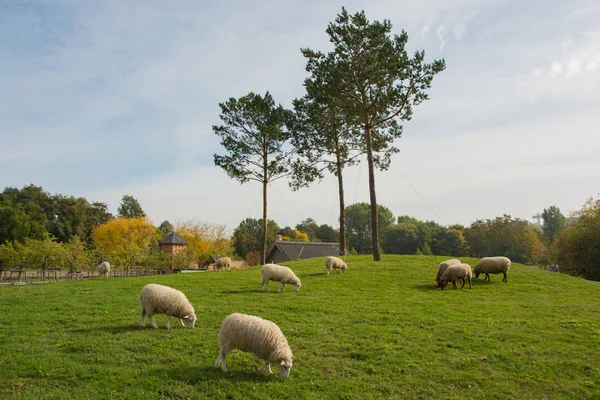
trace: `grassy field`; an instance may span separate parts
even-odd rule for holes
[[[413,399],[600,399],[600,284],[517,264],[512,265],[507,284],[501,282],[502,275],[491,275],[491,283],[474,278],[473,290],[437,290],[434,279],[441,257],[417,256],[384,256],[381,262],[375,264],[370,256],[348,256],[348,273],[326,276],[323,258],[288,263],[302,280],[303,286],[297,294],[290,286],[285,293],[276,293],[276,283],[270,283],[272,292],[260,293],[260,267],[227,271],[0,287],[0,398],[45,399],[83,398],[140,399],[170,398],[193,399],[209,398],[372,399],[384,398]],[[272,320],[280,326],[294,353],[294,364],[288,380],[255,371],[262,363],[248,353],[234,352],[228,356],[228,374],[212,366],[218,354],[218,333],[221,320],[232,312],[248,313]],[[165,316],[155,317],[160,329],[140,327],[138,294],[144,285],[153,282],[168,285],[183,291],[195,307],[198,319],[195,329],[185,329],[172,319],[170,331],[165,329]],[[466,259],[472,266],[477,260]]]

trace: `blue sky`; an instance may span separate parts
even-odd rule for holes
[[[400,150],[388,171],[376,173],[378,200],[396,215],[408,215],[445,224],[462,223],[508,214],[530,220],[532,215],[554,204],[566,214],[600,193],[600,5],[596,0],[555,1],[445,0],[404,1],[396,0],[348,1],[154,1],[0,0],[0,188],[41,185],[46,191],[106,202],[115,213],[124,193],[135,196],[154,223],[194,220],[225,225],[232,231],[246,216],[261,218],[261,186],[253,182],[241,185],[213,165],[213,154],[223,151],[211,127],[220,123],[218,103],[253,92],[271,92],[276,101],[289,108],[293,99],[302,96],[305,62],[299,50],[303,46],[326,51],[331,49],[325,29],[344,5],[352,13],[363,9],[370,20],[391,19],[395,32],[408,31],[410,51],[425,49],[427,61],[444,57],[448,68],[434,79],[430,100],[417,107],[412,120],[404,124],[404,136],[396,143]],[[337,187],[333,176],[294,193],[283,180],[270,187],[269,216],[284,227],[310,217],[321,223],[337,225]],[[368,200],[367,167],[364,163],[345,172],[347,204]]]

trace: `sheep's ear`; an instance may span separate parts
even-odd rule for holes
[[[283,360],[281,360],[280,365],[285,365],[285,361]]]

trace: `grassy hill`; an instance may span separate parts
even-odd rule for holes
[[[437,290],[434,281],[438,263],[445,257],[423,256],[384,256],[381,262],[375,264],[370,256],[348,256],[348,273],[326,276],[323,258],[288,263],[302,280],[302,289],[296,294],[290,286],[285,293],[276,293],[277,283],[270,283],[272,292],[260,293],[260,267],[229,271],[53,283],[41,285],[0,287],[0,398],[44,399],[51,398],[125,398],[129,399],[180,398],[244,398],[372,399],[383,398],[420,399],[523,399],[600,399],[600,284],[517,264],[512,265],[507,284],[501,283],[501,275],[491,275],[491,283],[474,278],[473,290]],[[221,320],[232,312],[250,313],[276,322],[284,332],[294,353],[294,364],[288,380],[255,371],[262,364],[248,353],[234,352],[228,358],[228,375],[213,367],[218,351],[218,333]],[[144,284],[153,282],[168,285],[183,291],[195,307],[198,318],[195,329],[185,329],[172,319],[172,330],[165,330],[166,316],[155,317],[160,329],[139,326],[139,293]],[[475,259],[464,259],[474,266]]]

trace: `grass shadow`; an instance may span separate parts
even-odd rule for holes
[[[438,288],[437,284],[415,284],[417,285],[413,285],[412,288],[423,291],[426,291],[439,290],[439,286]]]
[[[148,328],[149,324],[148,322],[146,327],[142,327],[139,323],[137,324],[133,324],[118,326],[103,326],[83,328],[79,329],[75,329],[70,332],[75,333],[103,332],[117,334],[135,331],[140,331]],[[150,328],[153,329],[151,326],[150,324]]]
[[[236,294],[249,293],[253,293],[255,292],[260,293],[260,287],[257,289],[247,289],[231,290],[227,290],[219,292],[222,294]]]
[[[150,374],[162,377],[166,376],[171,379],[188,383],[193,384],[205,381],[231,380],[240,381],[250,381],[261,382],[279,378],[278,374],[275,370],[273,374],[268,374],[263,372],[259,373],[256,370],[252,371],[247,369],[242,371],[229,369],[227,373],[221,371],[220,367],[216,367],[212,366],[200,367],[193,366],[170,368],[161,368],[150,371]]]
[[[301,278],[308,277],[326,276],[327,276],[327,272],[317,272],[315,273],[298,275],[300,276],[298,277],[303,277]]]

